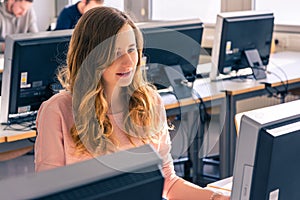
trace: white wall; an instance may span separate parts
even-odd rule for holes
[[[35,0],[33,3],[33,7],[35,10],[37,15],[38,25],[40,31],[45,31],[48,27],[50,23],[54,20],[55,14],[55,0]]]
[[[216,19],[216,15],[221,9],[221,0],[212,0],[214,1],[206,0],[184,0],[186,1],[178,0],[152,0],[153,3],[152,8],[152,18],[155,20],[172,20],[185,19],[200,18],[204,22],[215,23]]]
[[[124,1],[122,0],[104,0],[105,3],[103,3],[107,6],[113,7],[123,11],[124,9]]]
[[[55,8],[56,4],[55,5],[55,0],[35,0],[33,4],[33,6],[36,12],[38,19],[38,26],[41,32],[47,29],[49,25],[53,22],[55,22],[56,18]],[[124,4],[123,0],[106,0],[105,3],[105,5],[115,7],[121,10],[125,9],[124,8]]]

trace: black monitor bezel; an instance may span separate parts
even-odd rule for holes
[[[274,16],[272,12],[266,11],[241,11],[237,12],[219,13],[217,19],[213,50],[212,53],[212,60],[213,64],[212,67],[217,69],[212,69],[211,80],[214,80],[220,74],[227,75],[233,72],[237,72],[242,69],[248,68],[252,69],[245,52],[249,50],[256,50],[260,56],[261,62],[264,67],[268,65],[271,52],[271,48],[273,36],[274,22]],[[241,31],[231,31],[234,29],[238,29]],[[235,36],[238,34],[242,34],[242,36]],[[251,32],[247,30],[252,29]]]
[[[147,23],[140,26],[141,31],[144,37],[144,47],[143,52],[146,57],[148,55],[147,64],[158,64],[162,66],[173,66],[180,65],[185,77],[188,79],[191,77],[194,78],[196,77],[197,66],[199,62],[200,52],[201,50],[202,38],[204,30],[204,26],[203,22],[199,19],[188,19],[190,20],[167,21],[156,21]],[[151,57],[151,49],[147,51],[147,37],[152,37],[151,35],[159,34],[160,33],[164,33],[172,35],[173,34],[179,38],[184,39],[186,35],[190,38],[187,39],[192,39],[190,43],[193,43],[193,47],[190,48],[191,51],[184,55],[184,59],[181,55],[177,57],[180,59],[180,63],[173,62],[167,61],[162,58],[158,58],[154,57],[157,52]],[[194,30],[198,35],[193,37],[185,32]],[[168,47],[165,51],[165,49],[162,50],[166,53],[169,53]],[[156,52],[157,50],[161,51],[160,49],[154,49]],[[189,54],[192,56],[185,56],[185,55]],[[180,34],[184,34],[183,38]],[[180,45],[177,47],[182,48]],[[160,47],[160,44],[156,45]],[[176,53],[180,51],[175,51]],[[152,44],[149,45],[152,47]]]
[[[17,55],[22,55],[22,48],[27,48],[31,46],[36,46],[45,44],[47,45],[53,43],[61,44],[62,43],[69,43],[73,30],[64,30],[62,31],[33,33],[15,34],[7,36],[5,41],[6,47],[4,54],[4,64],[3,77],[2,88],[1,109],[1,124],[10,123],[10,116],[22,114],[22,112],[18,112],[18,107],[20,103],[20,92],[22,88],[20,87],[21,73],[20,56]],[[51,76],[53,76],[53,81],[55,78],[55,71],[57,69],[50,70]],[[60,59],[61,63],[57,62],[57,67],[64,64],[66,60]],[[39,105],[35,108],[30,110],[29,112],[37,112]],[[66,54],[67,48],[65,52],[57,52],[57,54]],[[36,55],[34,53],[30,59],[34,59]],[[52,96],[48,94],[47,98],[43,99],[43,101]],[[38,103],[41,104],[42,100]]]

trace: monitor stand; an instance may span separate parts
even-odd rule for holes
[[[253,50],[248,50],[244,51],[245,54],[249,65],[251,68],[253,72],[253,75],[256,80],[265,79],[266,77],[266,69],[264,65],[263,64],[258,51],[256,50],[258,49],[251,49]]]
[[[150,63],[152,64],[147,64],[146,69],[145,67],[147,78],[147,80],[155,85],[160,93],[168,92],[174,93],[177,99],[182,99],[192,97],[192,89],[193,83],[188,81],[184,75],[180,65],[168,66],[162,64],[154,63]]]
[[[185,77],[181,68],[180,65],[175,65],[173,66],[164,66],[164,70],[166,75],[167,75],[169,83],[170,83],[173,88],[175,94],[178,99],[181,99],[188,98],[192,97],[192,91],[193,83],[188,81]]]

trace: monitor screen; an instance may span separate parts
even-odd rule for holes
[[[162,21],[148,22],[144,24],[140,24],[139,26],[143,34],[144,40],[144,48],[143,53],[146,58],[147,74],[148,80],[160,87],[167,87],[171,84],[168,82],[162,82],[168,79],[163,70],[164,66],[180,66],[183,74],[186,79],[193,79],[196,75],[196,70],[199,60],[203,30],[203,23],[198,19],[191,19],[193,20],[169,21],[170,22]]]
[[[20,199],[68,199],[113,200],[162,200],[162,196],[164,181],[161,169],[162,161],[158,153],[149,145],[145,145],[136,148],[118,152],[98,157],[93,159],[54,169],[37,173],[32,173],[17,177],[1,180],[0,184],[1,200]],[[11,188],[15,188],[12,193]]]
[[[46,100],[56,92],[61,87],[56,78],[57,67],[66,63],[66,56],[70,39],[71,38],[72,30],[63,30],[65,31],[45,32],[20,34],[16,34],[6,37],[6,47],[4,57],[4,66],[2,86],[1,115],[1,123],[9,123],[13,121],[13,119],[22,114],[34,112],[38,110],[42,102]]]
[[[264,66],[268,65],[270,54],[274,22],[274,18],[273,13],[269,12],[253,11],[241,11],[239,12],[230,12],[218,14],[216,24],[214,42],[212,52],[212,69],[210,77],[213,80],[217,79],[219,73],[222,74],[229,74],[245,68],[251,68],[251,73],[255,69],[258,73],[264,74]],[[258,74],[255,78],[259,79]],[[257,68],[263,68],[258,70]]]
[[[299,199],[300,193],[299,187],[300,181],[300,162],[299,158],[300,146],[300,113],[299,109],[300,104],[300,100],[296,100],[291,102],[250,111],[244,113],[241,118],[235,161],[234,165],[233,182],[231,197],[232,200],[250,200],[262,199],[266,200],[273,199]]]

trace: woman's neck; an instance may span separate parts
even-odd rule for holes
[[[107,98],[107,100],[109,107],[109,113],[113,113],[111,114],[118,113],[124,111],[124,105],[125,99],[123,99],[122,92],[121,88],[108,89],[108,88],[105,90],[105,94]]]

